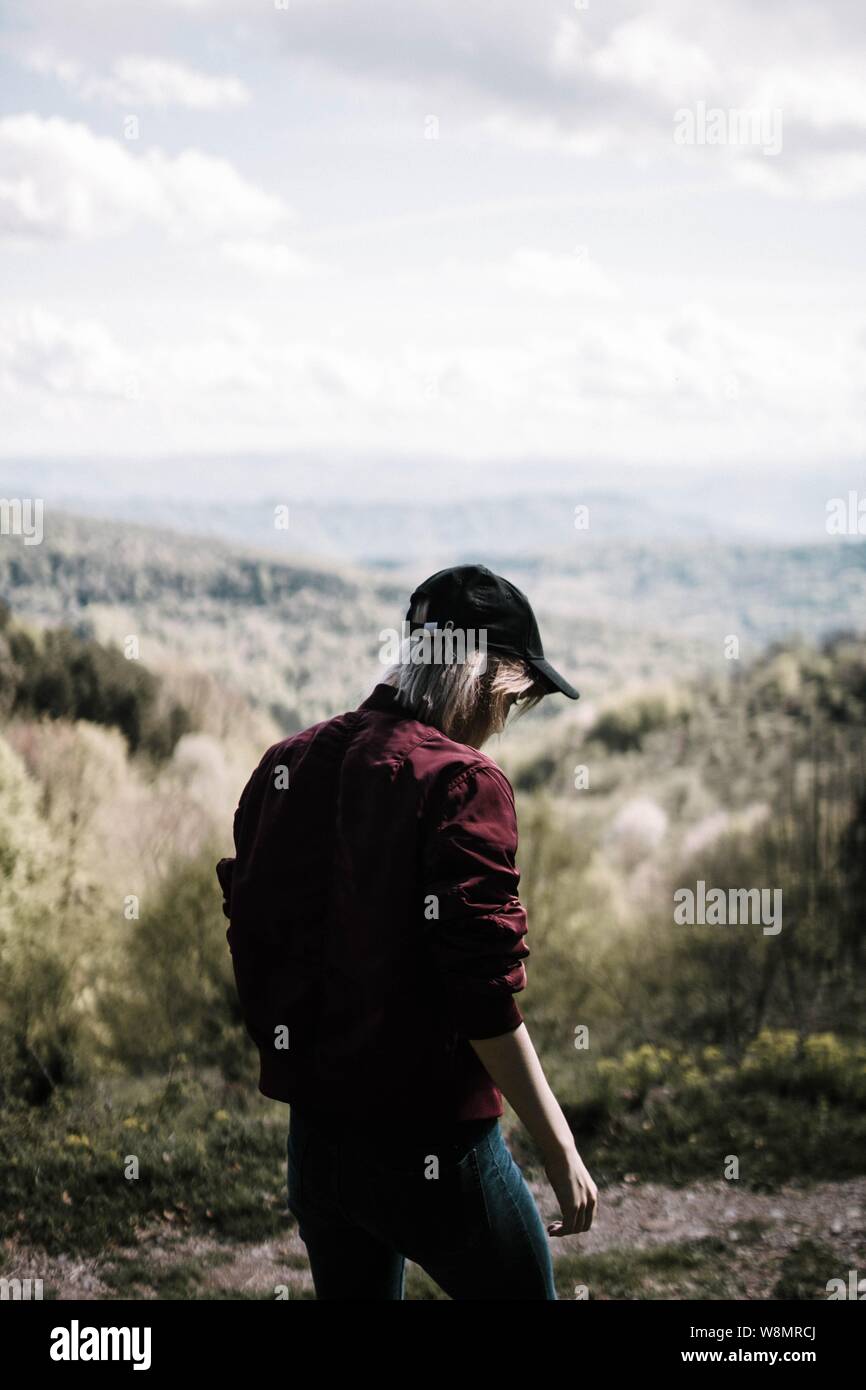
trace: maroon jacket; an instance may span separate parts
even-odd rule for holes
[[[289,737],[267,750],[242,793],[233,824],[236,856],[217,865],[235,977],[246,1026],[260,1051],[260,1090],[267,1096],[351,1123],[445,1123],[502,1115],[502,1096],[468,1042],[515,1030],[523,1018],[512,995],[525,987],[526,919],[517,895],[516,820],[512,787],[493,759],[406,715],[390,687],[380,683],[359,708]]]

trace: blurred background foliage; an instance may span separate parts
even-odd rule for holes
[[[722,1173],[725,1154],[738,1154],[745,1182],[766,1187],[793,1177],[842,1177],[862,1172],[866,1123],[864,892],[866,885],[866,640],[839,632],[816,642],[776,643],[719,675],[627,684],[594,707],[522,720],[489,748],[515,783],[519,811],[521,892],[529,917],[528,989],[520,1002],[546,1069],[598,1180],[611,1182],[628,1174],[676,1182]],[[123,1125],[188,1137],[183,1159],[189,1174],[185,1220],[240,1222],[239,1210],[216,1215],[204,1178],[225,1123],[254,1135],[256,1206],[269,1162],[278,1182],[284,1142],[280,1116],[256,1107],[257,1060],[238,1013],[214,863],[230,846],[231,818],[241,789],[265,746],[283,732],[276,716],[244,705],[236,689],[183,661],[154,670],[75,628],[45,629],[3,611],[0,625],[0,1097],[3,1105],[0,1216],[47,1244],[112,1238],[171,1200],[157,1183],[90,1233],[79,1207],[111,1154],[124,1150]],[[753,924],[708,928],[673,925],[673,892],[702,879],[712,887],[782,887],[784,920],[778,937]],[[51,1172],[51,1200],[39,1219],[25,1192]],[[525,1135],[514,1131],[515,1152],[530,1165],[535,1159]]]

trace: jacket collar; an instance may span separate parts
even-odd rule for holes
[[[368,709],[391,712],[397,714],[404,714],[405,712],[397,702],[395,688],[383,683],[377,683],[371,693],[357,708],[364,710]]]

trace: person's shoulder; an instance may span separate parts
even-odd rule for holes
[[[458,742],[431,728],[430,735],[416,750],[415,758],[432,795],[457,794],[464,788],[471,788],[476,795],[485,794],[492,798],[501,798],[514,805],[514,793],[509,779],[493,758],[482,750]]]
[[[351,711],[321,721],[287,735],[268,746],[262,755],[259,764],[259,768],[269,768],[276,762],[300,756],[303,752],[319,740],[326,742],[331,738],[337,738],[347,731],[355,713]]]

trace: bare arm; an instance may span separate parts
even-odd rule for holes
[[[590,1228],[597,1205],[597,1189],[578,1153],[570,1128],[545,1076],[525,1023],[521,1023],[517,1029],[492,1038],[469,1040],[495,1084],[507,1099],[541,1151],[546,1172],[559,1202],[562,1220],[548,1227],[548,1233],[554,1237],[584,1232]]]
[[[438,916],[424,933],[435,970],[442,984],[447,1008],[458,1035],[469,1041],[496,1086],[504,1094],[537,1143],[561,1209],[562,1220],[547,1228],[550,1235],[569,1235],[589,1229],[598,1193],[578,1154],[569,1127],[545,1077],[513,995],[525,987],[526,915],[517,895],[519,876],[515,861],[517,827],[513,793],[504,774],[491,763],[463,769],[448,782],[437,805],[423,865],[423,896],[437,902]]]

